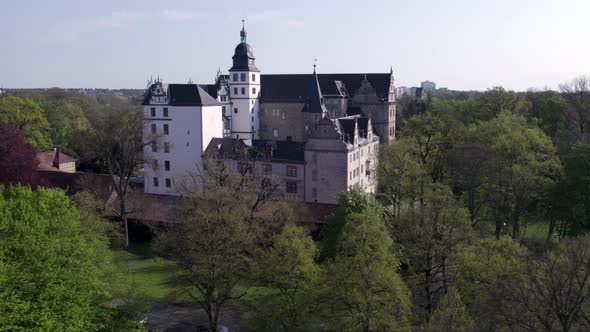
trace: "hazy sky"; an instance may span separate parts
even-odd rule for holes
[[[0,0],[0,85],[7,87],[52,87],[143,88],[150,75],[161,75],[166,82],[186,82],[189,78],[198,83],[212,83],[218,68],[229,70],[234,48],[239,41],[240,20],[245,13],[248,39],[254,50],[257,65],[263,73],[308,73],[312,71],[313,57],[318,58],[318,72],[387,72],[393,67],[397,85],[417,85],[424,80],[434,80],[439,87],[481,90],[498,85],[517,90],[531,88],[557,88],[558,84],[590,71],[590,0],[505,0],[483,1],[474,0],[336,1],[188,1],[104,0],[100,1],[58,0],[48,1]]]

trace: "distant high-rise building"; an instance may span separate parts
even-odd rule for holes
[[[422,82],[421,83],[421,88],[427,93],[432,93],[436,91],[436,83],[434,82],[428,81],[424,81]]]

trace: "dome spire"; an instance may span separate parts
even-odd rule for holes
[[[245,21],[246,20],[242,19],[242,29],[240,33],[241,41],[241,43],[246,43],[246,38],[247,34],[245,28]]]

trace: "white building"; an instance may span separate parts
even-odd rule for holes
[[[143,107],[145,125],[144,138],[157,138],[157,142],[145,148],[145,155],[151,162],[145,165],[144,186],[145,193],[174,195],[189,175],[203,170],[203,154],[216,154],[235,170],[240,170],[241,157],[234,153],[236,148],[240,151],[249,151],[264,170],[284,180],[284,192],[292,198],[309,202],[335,204],[338,193],[357,187],[373,194],[376,190],[375,170],[380,137],[372,132],[381,130],[389,137],[395,137],[395,99],[393,95],[393,73],[353,74],[316,74],[314,65],[313,75],[262,75],[256,66],[252,48],[246,41],[246,30],[242,27],[241,40],[234,50],[233,63],[228,76],[218,72],[215,84],[164,84],[159,80],[149,86],[144,96]],[[266,121],[266,127],[260,127],[261,111],[263,107],[277,119]],[[288,133],[282,141],[278,136],[279,128]],[[331,103],[332,111],[327,110],[326,99],[337,103]],[[291,113],[285,117],[287,108]]]
[[[145,147],[144,151],[146,158],[152,161],[144,166],[144,189],[145,193],[162,194],[177,194],[176,186],[181,184],[191,172],[195,172],[202,168],[202,154],[213,137],[223,137],[222,105],[196,84],[171,84],[166,87],[161,82],[157,81],[146,90],[143,103],[144,121],[144,137],[157,138],[157,142]]]
[[[260,101],[260,71],[255,65],[255,60],[251,46],[246,41],[246,32],[243,26],[240,33],[241,41],[236,47],[232,58],[233,62],[233,66],[229,69],[229,96],[232,103],[231,126],[231,137],[239,139],[243,139],[246,144],[251,145],[252,140],[258,138],[259,127]]]
[[[436,86],[435,82],[433,82],[426,80],[428,81],[425,81],[421,82],[421,87],[425,93],[434,93],[436,90]]]

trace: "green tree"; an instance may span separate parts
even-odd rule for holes
[[[207,314],[210,332],[216,332],[222,312],[228,302],[241,298],[246,293],[237,287],[239,283],[245,281],[251,273],[251,258],[255,249],[256,236],[249,222],[249,206],[229,187],[214,187],[201,192],[195,192],[190,196],[186,196],[176,216],[178,222],[171,225],[168,230],[158,234],[155,248],[160,254],[177,262],[178,276],[190,285],[186,292]]]
[[[501,330],[503,326],[503,321],[500,308],[507,305],[498,287],[511,282],[517,282],[524,271],[523,258],[526,254],[526,248],[505,235],[499,239],[491,238],[483,238],[462,249],[458,256],[459,272],[456,284],[462,300],[466,305],[472,317],[477,318],[478,326],[481,330],[490,331]]]
[[[17,186],[13,187],[0,187],[0,268],[0,330],[93,331],[101,330],[104,326],[104,310],[101,306],[107,298],[106,286],[102,280],[111,263],[110,253],[107,238],[99,232],[97,227],[90,227],[82,223],[79,211],[60,190],[38,188],[35,192],[27,187]]]
[[[318,253],[315,243],[302,227],[286,224],[280,234],[273,236],[271,248],[262,248],[255,265],[255,273],[258,282],[274,290],[270,294],[259,297],[254,305],[258,318],[258,329],[270,330],[297,331],[309,329],[310,322],[315,310],[313,294],[319,274],[319,268],[315,261]]]
[[[553,186],[550,201],[552,209],[549,211],[552,222],[549,228],[549,236],[557,233],[561,239],[566,235],[574,235],[579,234],[590,228],[590,145],[582,144],[578,144],[564,157],[564,177],[557,183]]]
[[[50,99],[46,97],[39,100],[40,107],[44,110],[50,129],[49,131],[51,139],[54,145],[61,149],[71,150],[79,145],[75,140],[79,132],[89,130],[89,124],[82,111],[79,107],[66,98]]]
[[[474,322],[467,311],[464,304],[461,299],[460,293],[454,288],[450,288],[447,294],[442,298],[432,315],[429,321],[427,331],[448,331],[465,332],[472,331],[474,327]]]
[[[25,99],[17,97],[9,96],[0,98],[0,121],[8,124],[24,133],[25,139],[28,144],[32,146],[35,150],[40,151],[49,149],[52,143],[49,135],[50,127],[42,108],[33,99]]]
[[[324,276],[324,284],[326,288],[324,298],[330,311],[333,327],[339,330],[360,330],[364,331],[377,330],[403,330],[408,329],[408,321],[411,305],[409,291],[398,273],[399,263],[393,251],[393,242],[379,213],[370,209],[360,212],[352,212],[346,215],[346,220],[339,238],[335,258],[327,264]]]
[[[475,108],[478,120],[488,121],[500,115],[500,113],[507,112],[523,115],[527,115],[530,110],[530,104],[523,94],[512,91],[508,91],[501,87],[493,87],[480,96],[475,101]]]
[[[520,226],[522,217],[528,212],[535,209],[536,204],[544,199],[548,192],[549,187],[561,174],[561,164],[556,154],[556,149],[549,137],[536,126],[527,121],[522,115],[508,112],[501,112],[495,119],[475,125],[470,128],[470,139],[475,142],[489,146],[493,153],[494,166],[494,175],[487,184],[487,198],[496,224],[495,235],[499,238],[504,230],[505,222],[510,224],[513,238],[518,238],[520,234]]]
[[[440,184],[430,184],[426,189],[422,203],[414,209],[409,209],[392,229],[392,233],[397,243],[401,248],[403,262],[408,265],[409,284],[418,305],[422,307],[429,313],[433,310],[440,297],[448,292],[449,286],[453,279],[455,267],[453,263],[453,259],[460,249],[468,243],[472,236],[472,230],[468,212],[459,201],[455,200],[449,188]]]

